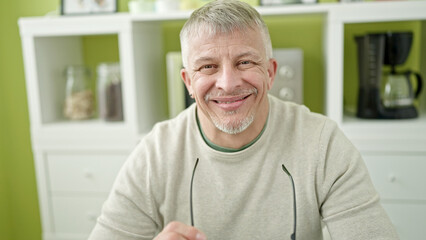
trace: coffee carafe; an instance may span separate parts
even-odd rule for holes
[[[410,70],[400,71],[396,71],[396,67],[402,64],[407,60],[411,47],[413,35],[411,32],[387,32],[370,34],[355,37],[357,43],[358,51],[359,83],[357,117],[363,118],[382,119],[393,119],[414,118],[418,116],[418,113],[413,101],[418,98],[422,89],[422,79],[420,74]],[[382,71],[384,65],[390,66],[390,72],[385,72]],[[412,79],[416,81],[412,85]]]
[[[420,94],[422,87],[422,79],[419,73],[408,70],[404,72],[400,72],[392,71],[389,73],[384,75],[385,85],[383,93],[383,104],[385,108],[399,108],[413,106],[414,100],[418,98]],[[417,87],[415,93],[411,82],[411,77],[415,77]]]

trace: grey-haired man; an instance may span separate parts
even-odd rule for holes
[[[277,239],[322,239],[321,223],[325,222],[333,239],[398,239],[393,226],[379,203],[379,199],[359,153],[333,122],[321,115],[312,113],[305,107],[282,101],[268,95],[277,70],[277,63],[273,56],[268,30],[258,12],[248,4],[237,1],[213,1],[193,13],[181,31],[181,43],[184,67],[181,73],[183,81],[196,103],[175,118],[158,124],[140,143],[131,155],[122,169],[105,204],[90,239],[122,239],[191,240],[214,239],[218,240]]]

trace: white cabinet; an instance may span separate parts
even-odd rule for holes
[[[113,183],[114,178],[110,176],[115,176],[122,165],[126,157],[126,153],[119,154],[111,152],[101,152],[81,154],[77,152],[65,152],[63,153],[52,153],[47,155],[47,167],[50,183],[49,187],[52,193],[71,192],[102,193],[108,193]]]
[[[390,154],[374,155],[366,153],[364,156],[369,171],[373,172],[372,179],[379,192],[380,195],[383,200],[390,200],[394,199],[401,200],[426,201],[426,188],[424,187],[419,188],[418,184],[426,184],[426,175],[423,173],[426,168],[426,155],[401,154]]]
[[[107,195],[101,197],[95,196],[82,197],[74,196],[52,196],[52,223],[54,227],[55,235],[50,238],[55,239],[87,239],[91,230],[92,230],[101,211],[102,204],[106,199]]]
[[[150,14],[136,15],[121,13],[109,15],[44,17],[24,18],[19,20],[23,51],[31,125],[31,132],[36,171],[44,239],[85,239],[88,235],[101,206],[122,163],[144,133],[150,130],[154,123],[167,118],[167,103],[164,60],[162,22],[188,19],[190,12],[172,12],[165,14]],[[323,49],[325,62],[325,104],[326,114],[338,123],[364,155],[371,174],[390,216],[397,227],[402,239],[417,239],[410,236],[424,236],[425,215],[424,180],[420,169],[425,167],[426,145],[426,119],[424,111],[416,120],[389,121],[360,120],[343,115],[343,68],[344,26],[349,23],[420,20],[426,20],[426,1],[393,1],[389,2],[369,2],[275,6],[257,8],[263,16],[272,16],[313,14],[322,16],[324,20],[324,46],[317,46]],[[66,66],[74,64],[86,64],[85,38],[93,36],[112,36],[118,39],[116,47],[121,65],[124,121],[108,122],[97,119],[70,121],[62,116],[65,84],[62,73]],[[426,57],[422,57],[422,67],[426,66]]]
[[[399,234],[401,239],[422,239],[426,234],[426,230],[424,227],[426,223],[426,189],[424,186],[426,183],[426,175],[423,173],[426,168],[426,153],[395,153],[385,152],[383,153],[365,153],[364,155],[366,164],[371,174],[372,180],[380,195],[383,206],[392,220]]]
[[[40,148],[35,150],[35,158],[37,174],[37,181],[41,214],[43,226],[43,239],[86,239],[94,225],[97,217],[100,214],[102,205],[108,195],[117,174],[129,154],[130,150],[95,149],[91,150],[79,148],[75,149],[43,149],[43,146],[35,145]],[[58,136],[58,141],[61,141],[61,136]]]
[[[412,202],[400,203],[397,201],[386,201],[382,201],[383,206],[392,220],[393,224],[394,224],[399,235],[400,239],[423,239],[426,235],[426,228],[424,227],[426,222],[426,204],[422,203]]]
[[[328,62],[327,72],[329,73],[327,86],[326,103],[327,115],[338,122],[343,130],[361,152],[368,168],[374,184],[380,195],[382,203],[395,226],[402,240],[417,239],[423,239],[425,235],[426,217],[425,218],[426,200],[425,184],[426,179],[422,171],[426,168],[426,112],[424,111],[426,103],[425,92],[419,103],[421,109],[419,118],[403,120],[361,120],[344,114],[342,87],[344,83],[343,74],[343,37],[343,33],[345,24],[375,22],[385,22],[419,20],[423,22],[421,50],[423,56],[426,52],[425,35],[426,6],[424,1],[406,2],[401,1],[383,5],[379,2],[352,4],[348,8],[343,8],[330,14],[328,36],[333,41],[328,41]],[[426,75],[426,57],[422,56],[420,66],[423,75]]]

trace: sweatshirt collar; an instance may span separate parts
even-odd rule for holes
[[[257,137],[247,144],[238,149],[230,148],[223,147],[213,143],[213,142],[209,140],[203,131],[199,120],[197,112],[197,107],[195,110],[196,121],[201,135],[206,144],[213,149],[221,152],[230,153],[238,152],[244,150],[248,148],[256,142],[261,137],[264,132],[265,131],[269,116],[268,114],[268,117],[262,130]]]

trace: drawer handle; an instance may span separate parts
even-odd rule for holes
[[[96,222],[97,218],[97,215],[91,212],[87,213],[87,219],[92,222]]]
[[[84,169],[83,172],[84,177],[87,178],[93,178],[93,173],[88,169]]]
[[[396,181],[396,176],[394,174],[390,174],[388,177],[389,182],[393,183],[394,182]]]

